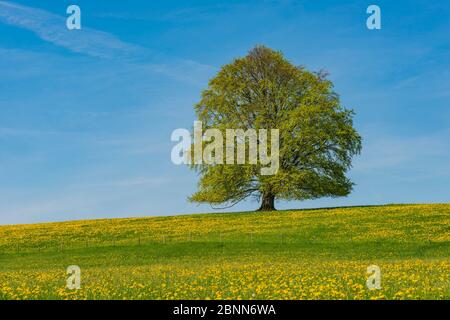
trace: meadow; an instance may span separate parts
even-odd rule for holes
[[[159,217],[93,220],[25,225],[0,226],[0,299],[450,299],[450,204],[431,204],[427,205],[396,205],[260,212],[222,213]],[[66,289],[66,267],[77,264],[81,269],[81,290]],[[366,286],[368,265],[378,265],[381,270],[381,290],[369,290]]]

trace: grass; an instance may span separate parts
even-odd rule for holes
[[[283,211],[192,215],[148,218],[110,219],[27,225],[0,226],[0,299],[449,299],[450,249],[450,204],[427,205],[394,205]],[[66,289],[66,267],[77,264],[82,270],[80,291]],[[374,264],[381,268],[381,290],[370,290],[366,287],[367,267]]]

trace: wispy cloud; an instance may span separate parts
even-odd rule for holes
[[[88,183],[82,182],[76,185],[62,186],[58,189],[36,190],[37,189],[22,190],[20,196],[16,193],[11,193],[11,189],[0,189],[0,221],[1,225],[15,223],[29,223],[51,221],[61,221],[71,219],[84,219],[120,217],[126,212],[131,215],[140,216],[147,214],[158,214],[154,200],[162,195],[155,194],[154,190],[171,183],[171,179],[166,177],[132,177],[113,180],[92,182]],[[28,201],[20,201],[24,196]],[[12,201],[5,201],[8,197]]]
[[[188,60],[179,60],[173,64],[151,64],[147,66],[149,68],[158,73],[163,74],[171,78],[181,82],[188,83],[195,86],[202,86],[206,85],[207,78],[212,76],[218,69],[212,66],[202,64],[194,61]]]
[[[44,131],[40,130],[24,129],[14,128],[4,127],[0,127],[0,138],[5,137],[9,138],[14,137],[31,137],[53,135],[58,135],[62,134],[62,132],[54,131]]]
[[[91,187],[116,187],[120,188],[139,187],[143,186],[150,187],[160,187],[160,186],[171,182],[171,179],[164,177],[134,177],[136,178],[131,178],[113,181],[105,182],[100,183],[89,186],[85,186],[82,188]]]
[[[32,31],[41,39],[55,44],[75,52],[81,53],[96,57],[105,58],[121,58],[134,57],[138,52],[142,55],[143,49],[128,43],[123,42],[116,37],[108,33],[89,28],[84,27],[80,30],[68,30],[66,27],[66,22],[64,17],[39,9],[4,1],[0,1],[0,21],[4,23],[26,29]]]
[[[153,60],[153,50],[122,41],[112,34],[83,26],[81,30],[68,30],[66,27],[66,18],[41,9],[21,5],[5,1],[0,1],[0,22],[10,25],[29,30],[37,35],[40,39],[58,46],[63,47],[73,52],[97,58],[121,60],[123,62],[131,62],[135,65],[128,66],[132,69],[139,68],[143,68],[151,72],[158,73],[174,80],[196,86],[203,86],[209,77],[215,72],[217,68],[186,59],[171,59],[171,63],[157,62]]]
[[[450,135],[449,129],[414,137],[400,137],[381,133],[371,135],[372,138],[365,142],[365,146],[361,157],[356,159],[355,167],[355,171],[360,172],[376,172],[390,168],[406,167],[408,165],[425,163],[430,162],[430,158],[434,160],[435,166],[428,167],[424,167],[427,171],[434,172],[439,175],[448,174],[448,166],[447,161],[441,163],[442,167],[438,166],[438,159],[447,159],[450,155],[450,143],[448,138]]]

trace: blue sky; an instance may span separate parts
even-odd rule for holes
[[[242,55],[256,44],[263,44],[282,51],[288,59],[311,70],[328,70],[344,106],[356,110],[355,125],[364,138],[362,155],[356,158],[350,176],[356,184],[354,192],[346,198],[277,203],[278,208],[289,208],[394,203],[450,202],[450,7],[443,1],[135,1],[63,1],[59,0],[17,1],[0,1],[0,224],[113,217],[164,215],[213,211],[209,206],[190,204],[185,200],[196,188],[197,176],[186,167],[172,165],[170,153],[174,143],[170,141],[170,133],[177,128],[191,128],[195,119],[193,108],[207,82],[221,66]],[[66,9],[72,3],[81,7],[82,30],[67,31],[65,24]],[[366,29],[366,7],[372,3],[380,6],[382,14],[382,30]],[[247,201],[232,210],[250,210],[258,207],[258,203]]]

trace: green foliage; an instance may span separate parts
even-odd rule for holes
[[[203,91],[201,100],[195,107],[198,119],[203,122],[204,128],[216,128],[223,132],[227,129],[280,129],[280,166],[276,175],[264,176],[260,174],[260,165],[231,165],[227,164],[205,165],[191,165],[200,173],[199,190],[190,197],[191,201],[215,204],[234,204],[250,196],[254,196],[263,200],[262,209],[273,210],[273,199],[302,200],[323,197],[347,196],[351,191],[353,184],[345,175],[350,168],[352,157],[361,151],[361,138],[352,125],[353,111],[341,106],[338,95],[333,91],[333,84],[321,73],[313,73],[291,64],[281,53],[262,46],[257,46],[250,51],[248,55],[222,67],[216,77],[210,80],[208,88]],[[264,198],[269,204],[264,206]]]

